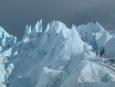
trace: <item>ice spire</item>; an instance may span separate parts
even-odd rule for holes
[[[102,33],[103,32],[106,31],[104,29],[99,22],[96,22],[96,24]]]
[[[50,26],[48,22],[45,32],[48,32],[50,28]]]
[[[57,21],[53,22],[52,22],[54,26],[53,31],[54,29],[55,33],[65,38],[66,39],[70,31],[70,29],[68,29],[64,23]]]
[[[14,40],[14,45],[17,41],[18,39],[15,35]]]
[[[6,37],[10,37],[10,34],[8,33],[0,26],[0,37],[3,33],[5,37],[8,36]]]
[[[41,20],[37,22],[33,30],[33,32],[42,32],[42,18]]]
[[[31,33],[31,25],[26,25],[25,31],[25,35],[27,35]]]

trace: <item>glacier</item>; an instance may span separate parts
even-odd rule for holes
[[[1,26],[0,29],[0,87],[114,87],[115,85],[115,34],[108,31],[103,28],[98,22],[94,23],[89,23],[77,26],[73,24],[71,28],[69,28],[63,23],[59,21],[52,21],[50,24],[49,22],[45,28],[42,23],[42,19],[38,21],[36,25],[32,28],[31,25],[27,25],[25,29],[25,34],[22,39],[23,40],[18,40],[16,36],[11,35],[5,31]]]

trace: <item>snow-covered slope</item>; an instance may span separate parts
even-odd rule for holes
[[[66,25],[61,22],[57,21],[54,21],[47,25],[46,29],[43,30],[42,21],[40,19],[32,30],[31,25],[27,25],[25,31],[25,35],[24,35],[22,40],[16,43],[16,38],[13,38],[13,45],[7,46],[6,44],[5,46],[1,45],[1,48],[5,48],[4,49],[1,53],[1,60],[3,61],[3,57],[5,57],[8,63],[6,63],[2,64],[0,61],[1,68],[6,73],[0,73],[0,75],[2,75],[0,83],[5,85],[8,87],[114,87],[115,85],[115,64],[114,60],[115,54],[114,55],[115,49],[115,38],[113,34],[111,34],[107,31],[98,23],[89,23],[85,25],[82,25],[78,26],[72,25],[71,29],[67,28]],[[9,42],[4,43],[8,43],[9,45]],[[11,34],[10,37],[11,39]]]

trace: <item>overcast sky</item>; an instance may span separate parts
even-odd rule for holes
[[[110,29],[114,29],[115,27],[115,0],[0,0],[0,25],[8,31],[8,32],[18,36],[19,38],[22,34],[23,35],[26,24],[32,24],[32,26],[40,19],[42,18],[45,23],[54,20],[58,20],[63,22],[68,25],[75,24],[77,25],[85,23],[95,21],[93,22],[98,21],[105,27]]]

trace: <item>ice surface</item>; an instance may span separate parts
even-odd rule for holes
[[[25,30],[25,34],[22,39],[21,41],[17,41],[17,38],[9,34],[2,28],[0,28],[1,37],[0,41],[0,87],[114,87],[115,85],[115,53],[114,55],[115,49],[115,35],[105,30],[98,22],[94,23],[89,23],[85,25],[81,25],[77,26],[73,25],[72,26],[71,28],[65,27],[67,26],[63,23],[58,21],[54,21],[48,24],[47,25],[45,30],[43,30],[42,20],[40,20],[40,22],[39,20],[33,29],[32,29],[31,25],[27,25]]]

